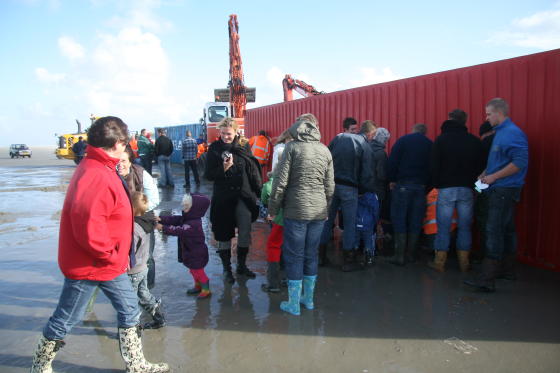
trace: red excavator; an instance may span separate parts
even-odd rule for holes
[[[282,82],[284,93],[284,102],[293,100],[293,90],[295,90],[300,94],[305,97],[317,95],[326,93],[321,91],[316,90],[313,86],[306,83],[300,80],[294,79],[288,74],[286,74]]]
[[[242,65],[241,53],[240,53],[237,15],[231,14],[228,23],[229,39],[229,60],[230,64],[228,89],[214,89],[215,102],[206,104],[201,121],[205,126],[207,134],[207,139],[208,143],[213,142],[218,136],[218,132],[216,127],[218,122],[225,117],[230,116],[238,123],[241,132],[244,133],[244,119],[247,102],[255,102],[255,88],[249,88],[245,86]],[[230,102],[229,113],[227,107],[221,103]]]

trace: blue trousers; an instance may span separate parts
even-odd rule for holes
[[[339,208],[342,212],[343,220],[344,221],[343,240],[343,250],[353,250],[356,233],[356,217],[358,205],[358,189],[354,187],[338,184],[336,184],[334,193],[331,204],[329,208],[329,215],[328,220],[324,225],[323,231],[321,237],[321,244],[327,244],[331,237],[334,221]]]
[[[434,246],[435,251],[448,251],[450,242],[450,232],[452,223],[453,211],[457,209],[457,250],[470,251],[472,243],[471,229],[473,213],[474,197],[472,189],[465,187],[451,187],[438,189],[438,196],[436,213],[437,231]]]
[[[318,269],[318,253],[317,251],[325,222],[324,220],[297,220],[284,218],[284,224],[282,254],[283,261],[284,259],[286,275],[289,280],[302,280],[304,275],[309,276],[317,275]]]
[[[162,187],[167,185],[174,186],[174,182],[170,164],[170,157],[161,155],[158,158],[158,164],[160,172],[160,177],[158,182],[158,186]]]
[[[492,187],[484,191],[488,199],[488,213],[486,227],[486,257],[496,260],[501,260],[506,255],[515,254],[517,247],[517,239],[515,227],[515,207],[520,198],[521,188]]]
[[[414,184],[401,184],[397,183],[391,194],[391,218],[393,225],[394,233],[406,233],[419,234],[421,229],[426,210],[426,201],[425,186]]]
[[[117,312],[118,328],[128,328],[138,325],[141,312],[138,303],[138,297],[127,274],[125,273],[112,280],[105,281],[74,280],[65,278],[58,305],[53,314],[49,319],[43,330],[44,337],[51,340],[63,340],[65,336],[69,333],[73,326],[82,320],[88,303],[95,290],[98,286],[109,299]]]

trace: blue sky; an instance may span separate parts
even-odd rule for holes
[[[560,47],[560,1],[387,1],[286,1],[280,2],[165,0],[1,0],[0,5],[0,99],[0,146],[18,143],[55,146],[55,133],[75,132],[75,118],[87,125],[90,116],[118,115],[133,129],[198,122],[205,102],[213,100],[213,89],[227,87],[229,65],[227,24],[230,13],[238,14],[245,84],[257,88],[257,101],[252,107],[282,102],[281,80],[286,73],[328,92],[514,57]]]

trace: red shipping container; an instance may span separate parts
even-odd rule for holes
[[[560,105],[560,49],[484,64],[326,94],[247,110],[245,121],[245,130],[248,137],[255,135],[259,130],[264,129],[272,136],[276,136],[291,125],[296,117],[304,113],[312,113],[318,118],[323,143],[328,144],[333,137],[342,131],[342,120],[349,116],[356,118],[359,123],[369,118],[391,132],[389,147],[400,137],[408,133],[414,123],[427,123],[429,137],[433,139],[440,133],[439,127],[452,109],[461,108],[469,114],[467,125],[472,134],[478,135],[478,128],[485,119],[485,104],[494,97],[504,98],[510,105],[510,117],[527,134],[529,141],[529,170],[517,212],[518,256],[521,261],[544,268],[560,271],[560,230],[555,226],[554,217],[560,207]]]

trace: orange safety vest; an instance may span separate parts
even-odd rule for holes
[[[207,149],[204,143],[202,143],[197,146],[197,158],[200,158],[201,155],[207,151]]]
[[[133,137],[130,141],[129,143],[133,152],[136,158],[137,156],[138,158],[138,146],[136,138]]]
[[[433,188],[427,196],[427,205],[426,214],[423,223],[423,230],[425,235],[437,234],[437,220],[436,207],[438,196],[438,192],[436,188]],[[455,209],[454,211],[452,220],[451,231],[455,230],[457,226],[457,212]]]
[[[258,136],[254,136],[248,141],[251,147],[251,151],[254,157],[258,160],[260,164],[266,164],[268,161],[270,153],[270,141],[264,136],[260,135]]]

